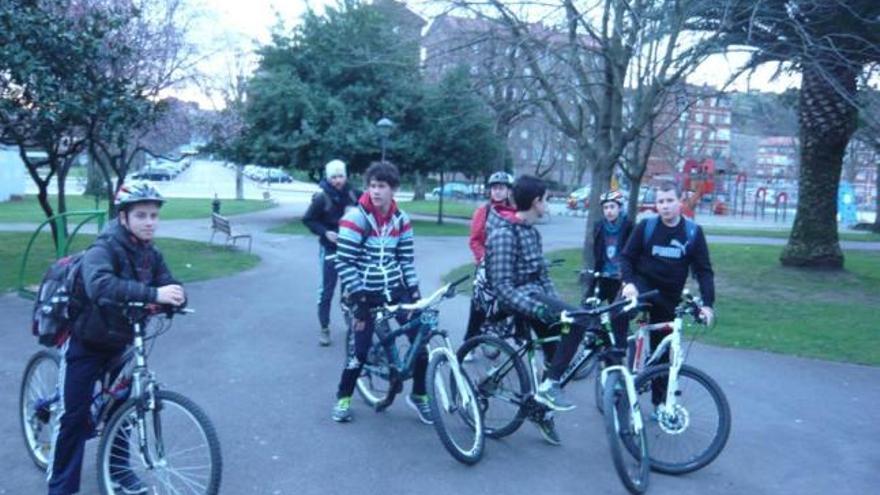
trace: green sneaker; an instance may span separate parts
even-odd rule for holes
[[[538,429],[546,442],[552,445],[557,446],[561,445],[561,440],[555,426],[555,422],[554,417],[550,416],[534,423]]]
[[[348,422],[352,420],[353,416],[351,410],[351,397],[342,397],[344,398],[339,398],[332,411],[332,419],[337,422]]]
[[[420,421],[427,425],[433,425],[433,419],[428,397],[427,395],[421,395],[409,394],[406,399],[407,404],[416,411]]]

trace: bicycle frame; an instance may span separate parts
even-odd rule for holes
[[[663,414],[674,410],[677,404],[677,385],[679,373],[685,359],[681,344],[681,334],[684,324],[684,315],[686,311],[681,305],[675,310],[675,318],[670,322],[663,322],[651,324],[641,324],[636,333],[632,364],[632,374],[639,374],[649,367],[658,364],[661,357],[668,352],[669,358],[669,374],[665,400],[658,408],[658,413]],[[672,331],[660,341],[656,349],[651,352],[650,345],[650,332],[668,330]],[[687,299],[683,304],[691,304]]]

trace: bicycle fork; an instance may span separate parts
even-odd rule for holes
[[[464,376],[455,353],[451,351],[452,344],[448,337],[443,336],[444,345],[431,350],[429,354],[429,360],[433,360],[435,356],[441,354],[445,356],[451,367],[452,373],[458,392],[462,397],[462,406],[467,408],[474,399],[471,395],[469,385],[465,380]],[[443,410],[448,412],[452,411],[452,403],[450,399],[447,395],[445,387],[439,387],[438,399]]]
[[[638,401],[638,395],[635,388],[634,379],[632,375],[626,367],[622,365],[612,365],[603,369],[601,373],[601,382],[603,390],[605,389],[607,378],[611,373],[618,373],[622,376],[630,407],[630,417],[634,432],[636,435],[640,434],[644,426],[640,408]],[[605,411],[605,414],[613,414],[613,411]]]

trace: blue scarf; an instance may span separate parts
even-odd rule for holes
[[[614,222],[610,222],[606,219],[603,219],[603,229],[605,234],[610,235],[617,235],[620,231],[626,220],[626,214],[621,213],[618,217]]]

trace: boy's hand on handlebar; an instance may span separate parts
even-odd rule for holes
[[[628,283],[623,286],[621,294],[624,298],[629,299],[636,299],[639,294],[638,288],[632,283]]]
[[[175,306],[182,306],[186,301],[186,297],[182,286],[175,284],[168,285],[157,288],[157,293],[156,302],[160,304],[165,304]]]
[[[715,318],[714,310],[710,307],[706,306],[702,306],[700,309],[700,317],[703,323],[707,326],[711,326],[714,324]]]

